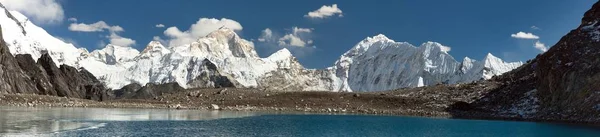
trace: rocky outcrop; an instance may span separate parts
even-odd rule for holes
[[[471,103],[473,110],[485,114],[478,114],[478,117],[494,117],[543,120],[557,120],[589,122],[600,120],[600,83],[600,49],[600,7],[600,2],[597,2],[590,10],[585,13],[580,26],[561,38],[559,42],[547,51],[519,68],[492,79],[503,84],[498,88],[494,89],[482,98]],[[477,113],[469,112],[458,115],[470,117]]]
[[[122,89],[116,90],[114,91],[115,95],[114,99],[151,99],[162,95],[168,93],[174,93],[184,91],[182,90],[186,90],[180,86],[176,83],[154,84],[146,84],[146,85],[142,87],[138,84],[134,83],[123,87]]]
[[[113,91],[115,98],[121,99],[122,98],[130,98],[134,96],[138,90],[142,88],[142,86],[136,83],[132,83],[132,84],[127,85],[120,89],[114,90]]]
[[[19,65],[23,70],[28,70],[24,72],[26,72],[30,80],[34,83],[35,83],[35,86],[39,92],[38,93],[38,94],[45,95],[58,95],[57,91],[54,87],[50,81],[45,69],[38,65],[36,63],[31,56],[32,55],[26,54],[20,54],[15,56]]]
[[[238,83],[230,76],[226,74],[222,73],[222,71],[218,69],[216,65],[209,60],[208,59],[204,59],[201,66],[199,71],[200,71],[200,75],[198,76],[194,79],[189,82],[188,81],[188,85],[192,87],[203,88],[211,88],[232,87],[243,87]],[[194,70],[187,70],[190,71],[196,71]]]
[[[6,44],[7,43],[3,40],[2,31],[0,28],[0,87],[0,93],[36,93],[37,90],[34,85],[35,85],[29,78],[27,74],[20,68],[14,56],[10,53],[9,49]]]
[[[103,100],[107,99],[111,96],[106,87],[91,74],[84,69],[79,70],[75,68],[65,65],[61,65],[59,69],[50,56],[50,55],[46,53],[41,56],[36,63],[30,55],[17,55],[14,58],[3,39],[2,35],[0,35],[1,42],[0,43],[0,63],[1,67],[0,74],[0,84],[0,93],[23,93],[47,95],[88,99],[97,100]]]

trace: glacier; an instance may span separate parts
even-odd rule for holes
[[[149,42],[144,50],[140,51],[133,48],[110,44],[101,49],[90,52],[84,48],[76,48],[73,44],[67,43],[49,34],[45,30],[29,21],[23,14],[0,7],[4,12],[0,13],[0,24],[7,43],[12,54],[31,54],[35,60],[47,51],[58,65],[66,64],[78,68],[84,68],[104,82],[109,88],[118,89],[133,82],[142,85],[150,83],[158,84],[175,82],[185,88],[211,87],[217,84],[213,82],[198,82],[199,78],[208,75],[217,75],[233,82],[238,88],[259,88],[267,90],[312,91],[356,92],[390,90],[407,87],[418,87],[430,85],[464,83],[488,79],[521,66],[523,62],[506,62],[490,54],[480,61],[466,57],[460,63],[449,54],[449,48],[437,42],[425,42],[418,47],[406,42],[397,42],[381,34],[364,39],[342,55],[330,67],[323,69],[306,69],[297,60],[288,49],[282,49],[264,58],[259,57],[254,48],[254,43],[242,38],[233,30],[226,28],[221,28],[189,44],[167,47],[156,41]],[[215,71],[212,66],[216,67]]]

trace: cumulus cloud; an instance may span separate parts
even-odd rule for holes
[[[259,36],[258,41],[261,42],[266,42],[268,40],[272,39],[273,35],[273,33],[271,29],[269,28],[265,28],[267,29],[263,30],[261,35]]]
[[[42,24],[54,24],[61,23],[64,19],[64,11],[61,5],[55,0],[0,0],[0,1],[7,9],[14,10],[18,11],[27,16],[31,18],[35,23]]]
[[[67,28],[71,31],[86,32],[102,32],[100,31],[108,30],[112,32],[121,32],[125,30],[122,27],[118,26],[111,26],[106,23],[107,22],[102,21],[98,21],[98,22],[92,24],[78,23],[74,23],[70,24],[69,28]]]
[[[103,21],[98,21],[98,22],[90,24],[80,23],[71,23],[68,29],[71,31],[82,32],[104,32],[105,30],[109,32],[109,35],[105,37],[107,38],[110,44],[121,46],[132,46],[136,44],[136,41],[130,38],[123,37],[119,35],[120,32],[124,32],[125,30],[121,27],[117,25],[112,26]],[[105,42],[101,42],[102,45]]]
[[[311,44],[314,42],[310,39],[312,32],[313,28],[305,28],[293,27],[291,33],[287,34],[282,37],[278,39],[278,44],[281,46],[290,46],[305,47],[309,44]]]
[[[300,38],[295,35],[291,34],[288,34],[283,37],[279,39],[278,44],[281,46],[288,46],[286,45],[293,46],[304,47],[306,46],[306,42],[305,42]]]
[[[536,26],[531,26],[531,29],[536,30],[540,30],[542,29]]]
[[[261,35],[258,39],[259,42],[270,43],[275,43],[280,46],[283,47],[290,46],[301,47],[305,47],[309,45],[313,44],[313,40],[310,39],[313,29],[311,28],[305,28],[293,27],[291,30],[286,33],[281,37],[275,33],[269,28],[267,28],[263,30]]]
[[[311,33],[313,29],[314,28],[303,28],[293,27],[293,31],[291,31],[295,34],[304,33]]]
[[[316,46],[313,45],[314,41],[311,39],[314,29],[310,28],[306,28],[292,27],[291,29],[287,29],[279,31],[277,31],[271,28],[265,28],[261,33],[257,41],[259,46],[255,47],[267,52],[275,52],[284,48],[288,49],[294,56],[299,57],[303,57],[311,54],[316,50]]]
[[[189,30],[183,31],[176,27],[170,27],[165,30],[164,33],[169,39],[167,40],[169,46],[178,46],[191,43],[200,37],[203,37],[216,30],[222,27],[225,27],[235,31],[239,31],[243,29],[242,25],[238,22],[234,20],[224,18],[220,19],[210,18],[201,18],[194,24],[192,24]]]
[[[153,41],[157,41],[161,43],[162,44],[168,43],[167,42],[167,41],[163,39],[159,36],[154,36],[153,39]]]
[[[164,28],[166,26],[163,24],[156,24],[155,27],[160,28]]]
[[[531,33],[521,32],[519,32],[515,34],[511,34],[511,37],[519,39],[539,39],[539,36],[535,35]]]
[[[161,41],[163,39],[159,37],[161,36],[154,36],[153,39],[153,41]]]
[[[79,20],[76,18],[72,17],[67,19],[69,20],[67,21],[73,22],[77,22]]]
[[[110,44],[115,45],[121,46],[125,46],[127,47],[135,45],[136,41],[132,39],[119,36],[119,35],[114,32],[112,32],[108,37]]]
[[[338,8],[337,4],[334,4],[330,6],[324,5],[320,8],[314,11],[312,11],[308,13],[305,15],[303,16],[310,18],[325,18],[330,17],[336,15],[340,16],[338,17],[343,17],[342,10]]]
[[[547,45],[546,47],[545,44],[540,42],[541,41],[536,41],[534,45],[534,47],[542,52],[546,52],[548,49]]]

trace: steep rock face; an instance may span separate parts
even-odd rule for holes
[[[519,68],[504,74],[492,80],[502,83],[501,87],[493,90],[482,98],[470,104],[475,108],[481,112],[490,113],[496,117],[524,118],[529,119],[552,120],[587,121],[595,121],[600,120],[600,73],[600,42],[599,40],[600,28],[597,22],[600,21],[600,2],[596,2],[590,10],[586,12],[579,27],[571,31],[559,40],[560,41],[546,52],[538,56]]]
[[[32,58],[30,54],[20,54],[15,56],[19,65],[23,70],[28,70],[26,71],[25,71],[29,77],[29,79],[33,81],[36,85],[35,86],[39,92],[39,94],[46,95],[58,95],[57,91],[56,90],[50,81],[46,71],[45,70],[45,69],[38,65],[36,63]]]
[[[201,71],[199,76],[198,76],[194,79],[188,82],[187,85],[193,87],[215,88],[228,87],[240,87],[239,83],[238,83],[232,78],[226,74],[224,74],[218,69],[216,65],[211,62],[207,59],[205,59],[199,67],[203,67],[201,68],[194,68],[187,71]]]
[[[13,57],[3,39],[0,43],[0,67],[2,67],[0,71],[0,90],[4,93],[23,93],[61,96],[99,100],[103,100],[109,98],[110,94],[103,84],[99,81],[91,74],[84,69],[80,71],[72,67],[65,65],[57,66],[49,54],[42,54],[36,63],[30,55],[17,55]],[[2,39],[4,33],[0,32],[0,39]]]
[[[38,61],[38,65],[42,67],[54,88],[56,90],[57,96],[62,96],[80,98],[98,100],[104,100],[109,98],[108,91],[101,82],[96,79],[93,75],[84,69],[80,71],[72,67],[65,65],[60,65],[60,68],[56,66],[49,54],[43,54]]]
[[[27,74],[20,68],[14,56],[10,53],[8,48],[3,38],[3,32],[4,31],[0,30],[0,93],[35,93],[36,89],[33,82],[29,78]],[[4,27],[5,26],[0,26],[0,29]]]
[[[595,3],[591,10],[586,12],[580,26],[566,35],[554,46],[545,53],[537,57],[533,65],[535,69],[535,74],[539,77],[537,81],[538,83],[537,89],[541,97],[542,106],[559,112],[576,111],[584,112],[591,111],[596,113],[600,112],[600,75],[600,43],[599,39],[600,31],[600,3]]]

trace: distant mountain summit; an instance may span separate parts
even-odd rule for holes
[[[390,90],[403,87],[418,87],[428,85],[461,83],[492,78],[491,76],[500,74],[511,70],[521,65],[521,62],[508,63],[501,60],[490,54],[482,61],[477,61],[467,58],[461,63],[456,61],[452,56],[448,54],[448,47],[436,42],[427,42],[418,47],[405,42],[396,42],[381,34],[376,36],[367,38],[359,43],[349,51],[342,55],[332,68],[336,71],[336,75],[342,83],[339,89],[343,91],[375,91]]]
[[[230,86],[244,88],[259,88],[275,90],[318,91],[375,91],[388,90],[406,87],[415,87],[439,84],[447,84],[468,82],[490,78],[520,66],[521,62],[509,63],[505,62],[491,55],[480,61],[466,59],[462,62],[456,61],[449,53],[449,48],[439,43],[433,42],[427,42],[417,47],[405,42],[396,42],[381,34],[376,36],[366,38],[344,54],[330,67],[322,70],[304,68],[287,49],[282,49],[265,58],[258,57],[252,42],[241,38],[233,30],[223,27],[191,43],[166,47],[156,41],[149,42],[145,49],[140,52],[132,48],[115,45],[108,45],[102,49],[95,50],[90,53],[84,49],[78,49],[50,35],[41,28],[29,22],[27,18],[20,13],[2,8],[5,12],[0,15],[0,25],[7,26],[2,28],[11,54],[31,54],[33,59],[39,59],[43,53],[48,53],[57,66],[64,64],[78,68],[84,68],[103,82],[110,88],[115,89],[134,83],[139,85],[169,83],[177,83],[185,88]]]

